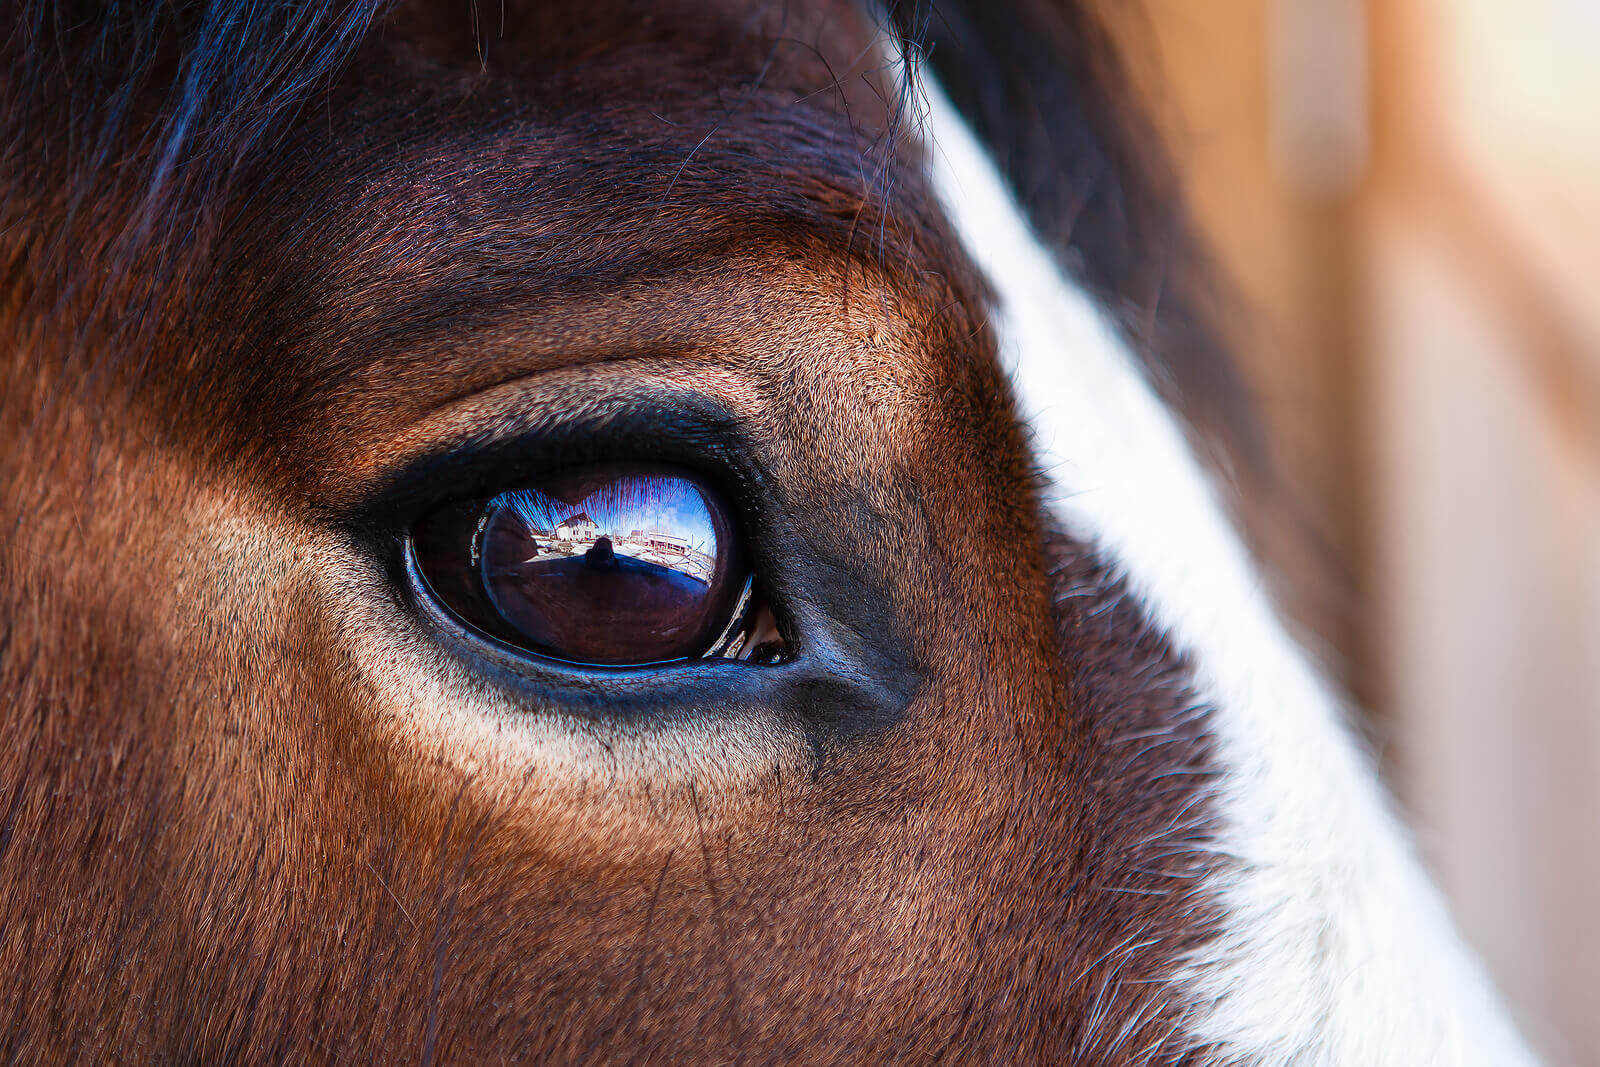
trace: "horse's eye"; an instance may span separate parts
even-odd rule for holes
[[[706,657],[731,657],[767,662],[782,658],[783,646],[770,611],[753,596],[754,585],[737,525],[717,492],[687,472],[669,468],[611,464],[574,470],[497,494],[440,508],[415,525],[411,538],[417,566],[433,595],[457,616],[485,634],[535,655],[586,665],[639,666]]]

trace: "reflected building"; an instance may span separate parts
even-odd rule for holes
[[[599,535],[599,526],[586,512],[580,511],[557,523],[553,532],[554,538],[563,541],[582,541],[593,542]]]

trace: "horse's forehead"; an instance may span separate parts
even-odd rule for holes
[[[739,365],[773,396],[809,384],[857,401],[888,381],[901,401],[940,392],[942,377],[983,361],[983,288],[937,209],[914,145],[892,145],[841,93],[845,80],[885,107],[879,29],[847,5],[820,5],[774,23],[775,5],[727,5],[687,20],[749,44],[742,61],[731,44],[718,53],[744,74],[717,73],[715,91],[693,65],[711,31],[648,31],[651,19],[629,23],[635,39],[588,45],[593,24],[569,17],[494,39],[487,59],[448,51],[442,26],[400,22],[332,94],[326,111],[296,126],[289,151],[264,161],[246,213],[223,233],[206,296],[214,339],[204,354],[218,394],[236,381],[239,409],[216,421],[262,438],[342,426],[354,437],[386,427],[341,422],[340,416],[399,423],[475,389],[559,365],[650,353]],[[463,64],[474,69],[459,82],[446,75]],[[552,50],[565,58],[545,66],[535,60]],[[668,60],[644,65],[636,48]],[[868,411],[889,408],[866,396]],[[828,351],[829,360],[794,358]]]

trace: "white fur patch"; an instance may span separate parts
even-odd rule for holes
[[[1418,865],[1368,763],[1349,736],[1336,701],[1277,619],[1257,574],[1172,414],[1160,403],[1125,346],[1082,290],[1068,280],[1035,237],[992,163],[939,88],[924,85],[933,182],[968,252],[999,294],[993,325],[1051,487],[1049,503],[1066,527],[1121,570],[1153,619],[1196,666],[1195,689],[1217,709],[1211,722],[1223,766],[1221,847],[1238,870],[1217,886],[1227,916],[1224,936],[1173,983],[1190,1005],[1186,1028],[1193,1043],[1248,1062],[1372,1065],[1519,1064],[1533,1062]]]

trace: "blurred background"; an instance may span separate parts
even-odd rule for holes
[[[1140,12],[1108,3],[1179,162],[1199,224],[1241,292],[1239,345],[1289,496],[1255,531],[1302,637],[1351,694],[1396,796],[1455,912],[1536,1044],[1555,1063],[1600,1064],[1600,0],[1146,0]]]

